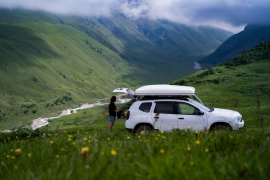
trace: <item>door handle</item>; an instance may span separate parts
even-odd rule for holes
[[[185,118],[177,118],[183,120]]]
[[[156,118],[160,118],[158,117],[153,117]]]

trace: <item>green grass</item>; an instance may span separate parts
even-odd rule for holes
[[[82,126],[66,129],[49,131],[45,128],[34,131],[22,130],[8,134],[4,133],[0,134],[1,145],[0,176],[1,179],[123,179],[206,179],[268,179],[270,175],[269,162],[269,137],[270,133],[268,129],[258,128],[255,130],[245,129],[240,131],[218,132],[201,132],[197,134],[186,130],[167,133],[162,133],[154,132],[150,135],[133,135],[127,132],[124,128],[124,120],[117,119],[112,132],[107,133],[107,117],[103,117],[89,125]]]

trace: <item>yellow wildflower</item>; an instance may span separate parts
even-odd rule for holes
[[[30,153],[28,153],[28,157],[31,157],[33,155]]]
[[[85,142],[86,141],[89,139],[86,137],[83,138]]]
[[[114,150],[111,150],[111,154],[112,156],[116,156],[117,154],[118,153]]]
[[[190,161],[190,164],[191,166],[194,165],[194,162]]]
[[[6,158],[10,158],[10,155],[7,155]]]
[[[209,149],[207,148],[205,148],[205,152],[208,153],[209,151]]]
[[[161,149],[160,152],[162,154],[165,152],[164,149]]]
[[[59,155],[58,154],[54,157],[59,158]]]
[[[87,147],[83,147],[81,150],[81,155],[85,157],[87,157],[89,152],[89,148]]]
[[[189,151],[192,149],[188,146],[187,149]]]
[[[130,139],[130,136],[127,136],[127,139]]]
[[[53,144],[53,141],[51,139],[50,144]]]
[[[22,152],[22,150],[20,149],[16,149],[15,152],[17,156],[20,156]]]
[[[109,142],[110,138],[110,137],[108,137],[107,139]]]
[[[200,144],[200,141],[198,140],[197,139],[195,143],[198,145]]]

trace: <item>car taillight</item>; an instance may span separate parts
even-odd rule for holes
[[[128,120],[130,116],[130,111],[128,111],[126,115],[126,120]]]

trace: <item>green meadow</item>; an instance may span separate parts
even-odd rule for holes
[[[0,171],[0,178],[3,179],[269,179],[270,175],[270,168],[269,164],[270,152],[270,135],[269,128],[260,126],[246,127],[239,131],[234,131],[192,132],[188,130],[178,130],[171,132],[154,132],[149,135],[142,134],[138,135],[134,135],[127,132],[124,127],[125,119],[117,119],[113,128],[112,132],[107,132],[107,127],[106,106],[83,110],[73,115],[64,117],[54,121],[47,126],[36,130],[19,129],[15,132],[9,133],[0,133],[0,139],[1,143],[0,150],[1,154]],[[79,117],[79,121],[75,122],[76,116]]]

